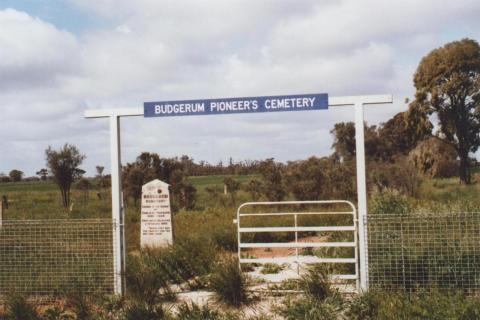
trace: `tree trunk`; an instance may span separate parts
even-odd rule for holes
[[[459,154],[460,160],[459,173],[460,179],[460,183],[463,184],[470,184],[471,182],[470,172],[469,167],[469,163],[468,152],[460,152]]]
[[[70,200],[69,193],[69,191],[67,190],[62,189],[61,191],[62,203],[62,204],[64,208],[68,208]]]

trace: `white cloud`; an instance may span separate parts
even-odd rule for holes
[[[379,122],[405,108],[403,98],[413,93],[411,77],[420,58],[434,47],[465,36],[478,37],[480,24],[476,16],[480,9],[479,1],[373,1],[256,0],[206,1],[189,0],[180,2],[149,0],[69,0],[89,13],[110,21],[104,29],[91,29],[79,36],[66,32],[47,22],[12,9],[0,11],[0,97],[1,101],[0,150],[8,150],[1,156],[0,171],[7,171],[15,166],[32,173],[43,165],[43,151],[48,144],[58,146],[67,141],[78,145],[88,156],[86,166],[92,172],[96,164],[106,165],[108,160],[108,133],[106,120],[82,120],[82,113],[87,108],[110,107],[139,107],[144,101],[235,96],[328,92],[332,95],[344,95],[394,93],[397,99],[394,106],[372,107],[365,112],[368,122]],[[125,119],[122,123],[124,161],[131,161],[139,152],[147,150],[170,156],[186,153],[199,160],[214,161],[231,156],[237,159],[274,157],[283,160],[328,154],[331,142],[329,131],[335,122],[352,120],[352,113],[347,109],[326,112],[224,117],[190,117],[179,119]]]
[[[57,29],[53,25],[13,9],[7,9],[0,12],[0,88],[5,86],[9,90],[33,86],[47,87],[57,83],[67,76],[78,71],[76,61],[78,57],[79,47],[75,37],[68,33]]]

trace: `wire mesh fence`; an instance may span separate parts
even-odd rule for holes
[[[114,274],[113,267],[113,225],[111,220],[28,220],[26,221],[4,221],[0,229],[0,300],[4,299],[10,294],[20,294],[31,297],[50,299],[58,295],[74,291],[90,294],[97,293],[109,294],[113,293]]]
[[[368,232],[368,283],[370,288],[376,288],[398,290],[404,290],[408,292],[419,290],[428,290],[433,288],[461,290],[468,294],[480,295],[480,213],[457,213],[453,214],[404,215],[369,215],[366,221]]]

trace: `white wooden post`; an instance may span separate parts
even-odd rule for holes
[[[121,179],[120,128],[120,117],[116,115],[110,115],[110,141],[111,185],[112,207],[113,237],[113,243],[115,247],[114,252],[114,293],[120,295],[123,293],[122,286],[122,273],[124,260],[123,251],[123,211],[121,195],[121,188],[122,190]]]
[[[365,224],[366,220],[365,219],[367,215],[367,199],[366,176],[365,154],[364,133],[364,117],[363,102],[355,103],[355,125],[356,147],[356,165],[357,189],[358,211],[359,244],[360,274],[360,288],[363,292],[367,290],[367,245],[366,241],[367,237],[367,229]]]

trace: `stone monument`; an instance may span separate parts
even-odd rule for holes
[[[141,247],[151,247],[149,248],[164,247],[173,243],[172,220],[171,213],[170,198],[168,184],[157,179],[149,182],[142,187],[141,220]]]

